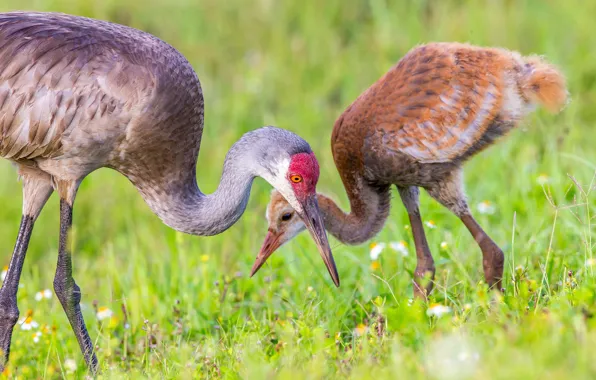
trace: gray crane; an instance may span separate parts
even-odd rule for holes
[[[262,177],[281,193],[304,220],[306,227],[310,230],[335,284],[339,287],[339,279],[318,207],[315,189],[319,174],[318,163],[308,143],[294,133],[274,127],[265,127],[246,133],[231,148],[226,157],[219,186],[213,194],[202,194],[195,178],[203,126],[204,104],[200,83],[190,64],[177,50],[152,35],[127,27],[103,21],[55,13],[12,12],[0,14],[0,156],[14,163],[23,184],[23,213],[16,243],[5,280],[0,290],[0,372],[8,360],[12,332],[19,315],[16,299],[19,280],[33,226],[44,205],[55,189],[60,198],[60,231],[58,261],[54,281],[54,288],[72,327],[91,372],[97,371],[97,359],[80,310],[81,291],[72,276],[71,254],[66,244],[72,222],[73,204],[81,181],[95,169],[106,167],[124,174],[138,190],[152,211],[168,226],[184,233],[205,236],[219,234],[234,224],[245,210],[255,176]]]

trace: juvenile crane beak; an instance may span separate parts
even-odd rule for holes
[[[324,262],[335,285],[339,288],[340,282],[339,277],[329,244],[324,226],[317,202],[316,197],[313,196],[308,198],[303,204],[303,212],[298,213],[302,219],[306,227],[312,236],[318,248]],[[276,249],[280,247],[285,241],[282,234],[277,234],[269,230],[251,271],[251,277],[256,273]]]

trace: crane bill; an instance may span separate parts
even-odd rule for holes
[[[298,213],[303,220],[306,227],[309,231],[315,242],[318,248],[322,258],[335,285],[338,287],[340,286],[340,280],[328,240],[317,202],[314,196],[307,199],[302,205],[304,210]],[[251,277],[257,272],[271,255],[274,252],[286,241],[282,234],[277,234],[269,230],[268,233],[252,268],[251,273]]]
[[[263,265],[270,256],[274,252],[281,246],[281,236],[274,233],[269,230],[260,251],[252,267],[250,277],[254,276]]]

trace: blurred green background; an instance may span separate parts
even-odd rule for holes
[[[217,237],[201,238],[176,233],[159,222],[124,176],[107,170],[96,171],[83,182],[75,206],[74,273],[83,293],[83,308],[105,377],[208,378],[377,378],[587,379],[596,377],[596,336],[593,318],[596,295],[592,237],[595,200],[591,193],[596,162],[594,127],[596,120],[596,1],[576,0],[277,1],[205,0],[99,0],[2,0],[0,10],[56,11],[113,21],[150,32],[176,47],[190,60],[202,83],[205,99],[205,127],[199,161],[199,185],[205,193],[216,189],[226,151],[245,132],[267,124],[292,130],[308,140],[322,165],[318,191],[331,195],[346,208],[347,200],[331,156],[329,141],[334,120],[360,94],[415,45],[431,41],[457,41],[496,46],[543,55],[561,68],[568,78],[572,101],[562,114],[553,117],[540,109],[496,146],[480,154],[467,165],[465,181],[471,206],[487,200],[494,213],[476,213],[479,221],[506,253],[505,295],[488,294],[482,280],[481,252],[458,220],[424,194],[421,210],[424,219],[437,225],[426,232],[437,263],[437,287],[428,303],[410,302],[415,255],[404,207],[396,200],[389,221],[374,243],[407,242],[408,256],[386,248],[377,262],[371,262],[368,245],[350,247],[331,241],[343,286],[334,288],[310,238],[305,234],[283,247],[253,279],[247,277],[267,227],[264,215],[271,187],[262,180],[256,180],[247,211],[238,224]],[[37,222],[25,264],[18,308],[40,326],[31,330],[15,327],[10,365],[4,375],[21,378],[78,378],[86,374],[81,353],[56,297],[36,299],[36,293],[51,287],[57,254],[59,218],[58,201],[54,195]],[[0,265],[8,264],[19,224],[21,206],[20,185],[8,161],[0,161]],[[446,313],[441,315],[435,304],[447,306]]]

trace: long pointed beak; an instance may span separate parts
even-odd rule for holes
[[[257,272],[271,255],[274,252],[280,247],[283,243],[281,236],[272,231],[268,231],[268,232],[262,246],[256,259],[253,265],[251,272],[250,277],[254,276]]]
[[[307,199],[303,205],[303,212],[299,214],[314,240],[318,248],[322,258],[335,285],[339,288],[340,284],[339,277],[329,244],[324,226],[317,202],[316,197],[312,196]],[[284,240],[278,235],[270,231],[267,236],[253,266],[251,273],[251,277],[258,271],[272,253],[283,244]]]

